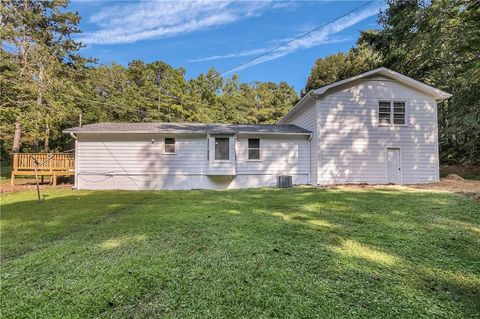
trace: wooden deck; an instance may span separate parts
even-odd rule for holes
[[[11,185],[14,185],[15,176],[24,175],[37,175],[42,177],[42,181],[44,176],[50,176],[54,186],[56,185],[57,180],[57,176],[69,176],[74,175],[75,166],[74,162],[75,158],[74,154],[70,153],[19,153],[14,154],[13,161],[11,179]],[[40,163],[37,168],[37,173],[35,170],[35,162]]]

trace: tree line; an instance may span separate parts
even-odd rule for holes
[[[187,81],[185,68],[175,68],[162,61],[147,63],[137,60],[132,61],[126,66],[116,64],[98,65],[95,60],[83,57],[78,53],[83,45],[74,39],[74,35],[81,32],[77,27],[81,17],[76,13],[68,11],[68,1],[57,0],[49,1],[26,0],[22,1],[7,1],[1,9],[0,93],[1,99],[0,121],[2,158],[6,158],[14,151],[40,151],[61,150],[72,146],[69,137],[61,133],[64,128],[103,121],[149,122],[155,121],[174,122],[258,123],[276,123],[299,98],[293,87],[284,82],[277,83],[256,81],[252,83],[242,83],[237,75],[225,78],[213,68]],[[21,145],[17,140],[21,135]]]
[[[116,64],[98,65],[95,59],[83,57],[79,54],[82,44],[73,38],[82,31],[78,28],[80,16],[68,10],[68,0],[43,1],[33,0],[13,1],[4,1],[0,11],[1,16],[0,81],[0,138],[2,158],[8,158],[12,151],[38,151],[61,150],[72,148],[69,137],[61,133],[63,128],[102,121],[150,122],[155,121],[178,122],[257,123],[274,123],[287,113],[299,97],[293,88],[285,82],[264,82],[242,83],[237,75],[226,78],[214,69],[190,79],[185,78],[186,68],[175,68],[162,61],[148,63],[138,60],[132,61],[126,66]],[[451,99],[439,105],[439,122],[441,157],[444,163],[458,162],[475,164],[480,162],[480,30],[479,1],[467,0],[449,1],[394,0],[388,2],[388,9],[379,15],[381,30],[368,30],[361,33],[356,45],[346,53],[335,54],[316,60],[302,94],[311,89],[381,66],[385,66],[454,94]]]

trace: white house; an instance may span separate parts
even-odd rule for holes
[[[75,182],[78,189],[183,189],[206,188],[243,188],[275,185],[279,176],[292,176],[294,184],[394,183],[405,184],[439,181],[438,131],[437,122],[437,102],[450,97],[447,93],[385,68],[380,68],[311,91],[303,97],[277,125],[235,125],[184,123],[99,123],[64,130],[76,138],[76,159]]]

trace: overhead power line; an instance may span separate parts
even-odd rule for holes
[[[285,42],[276,47],[253,58],[232,68],[227,71],[222,73],[222,76],[258,59],[268,55],[275,51],[279,49],[311,34],[330,24],[331,24],[344,17],[376,1],[372,0],[357,7],[349,11],[344,14],[333,19],[325,23],[320,26],[313,29],[293,39]]]

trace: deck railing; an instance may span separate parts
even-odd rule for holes
[[[11,184],[14,185],[14,179],[16,175],[35,175],[35,161],[40,163],[37,168],[37,174],[41,176],[53,176],[53,184],[56,184],[56,176],[69,175],[74,175],[75,166],[74,162],[76,157],[71,153],[15,153],[13,159]]]

